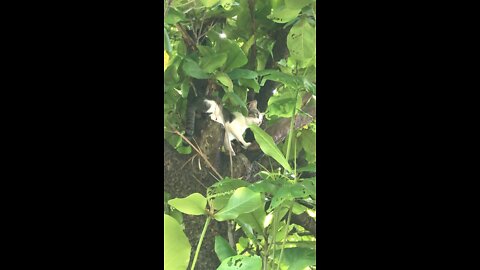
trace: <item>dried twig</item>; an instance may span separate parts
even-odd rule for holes
[[[204,160],[210,168],[214,171],[217,176],[221,179],[223,178],[218,172],[215,168],[210,162],[206,156],[201,150],[196,147],[182,134],[177,130],[174,128],[173,127],[173,132],[178,135],[190,145]]]

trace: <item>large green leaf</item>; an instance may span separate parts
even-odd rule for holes
[[[258,256],[252,256],[236,255],[225,259],[217,269],[218,270],[261,270],[262,266],[262,259]]]
[[[229,10],[234,2],[234,0],[220,0],[220,3],[225,10]]]
[[[299,8],[292,9],[284,5],[282,5],[273,9],[271,14],[267,17],[270,19],[275,22],[280,23],[286,23],[296,18],[299,13],[300,13],[301,9]]]
[[[181,212],[186,214],[193,215],[201,215],[205,214],[206,204],[207,206],[207,200],[205,197],[198,193],[194,193],[185,198],[176,198],[168,201],[168,204],[174,207]]]
[[[262,151],[267,155],[273,158],[278,162],[288,171],[292,171],[291,167],[282,153],[278,148],[271,136],[264,131],[258,127],[254,125],[253,124],[250,128],[254,134],[256,142],[258,143]]]
[[[268,109],[267,114],[269,117],[274,116],[289,118],[292,116],[292,112],[296,109],[300,109],[302,102],[302,98],[296,98],[296,93],[293,91],[285,91],[271,97],[268,102]]]
[[[263,208],[263,204],[262,207],[257,208],[256,210],[250,213],[243,214],[237,217],[237,219],[239,223],[246,224],[250,225],[254,231],[255,230],[258,233],[262,233],[264,228],[264,224],[266,216],[265,210]]]
[[[301,9],[307,5],[314,2],[316,0],[285,0],[285,6],[291,9]]]
[[[221,0],[200,0],[201,3],[206,7],[211,7],[218,3]]]
[[[217,72],[215,75],[215,78],[223,85],[227,87],[226,91],[227,90],[229,92],[233,92],[233,83],[229,76],[225,73],[221,72]]]
[[[210,75],[203,71],[199,65],[194,61],[190,59],[185,59],[183,64],[182,67],[183,71],[189,76],[198,79],[206,79],[210,78]]]
[[[283,83],[287,86],[298,87],[303,86],[303,81],[301,78],[288,74],[275,70],[265,70],[258,72],[258,74],[263,77],[261,82],[260,85],[263,86],[267,80],[271,80]]]
[[[217,255],[221,263],[224,259],[225,259],[229,257],[237,255],[236,254],[236,253],[229,244],[227,240],[226,240],[221,236],[215,236],[215,252]]]
[[[200,59],[200,66],[203,70],[204,72],[211,73],[223,66],[226,62],[227,58],[228,57],[226,53],[217,53],[215,54],[206,55]]]
[[[241,187],[236,190],[230,198],[226,206],[221,210],[214,216],[216,220],[221,221],[235,219],[241,214],[252,212],[262,205],[262,202],[260,193],[255,192],[245,187]]]
[[[189,242],[185,234],[176,220],[172,217],[164,214],[164,269],[169,270],[182,270],[187,269],[190,257],[191,247]]]
[[[258,76],[257,72],[251,70],[245,69],[236,69],[228,73],[228,74],[232,80],[241,79],[254,79],[256,80]]]
[[[236,189],[242,187],[246,187],[249,183],[243,180],[237,179],[231,179],[227,177],[219,182],[215,183],[215,184],[208,188],[207,192],[208,196],[211,201],[213,206],[215,210],[219,210],[223,208],[227,205],[229,199]]]
[[[180,12],[176,9],[172,7],[171,9],[170,7],[164,21],[168,24],[173,25],[181,21],[184,21],[186,18],[184,13]]]
[[[302,132],[301,139],[301,144],[304,150],[306,155],[306,159],[309,163],[313,163],[316,162],[316,133],[315,133],[310,130],[307,130]]]
[[[231,41],[227,40],[221,40],[219,43],[219,51],[217,52],[224,52],[228,54],[228,57],[226,62],[224,66],[224,71],[228,73],[236,68],[238,68],[243,66],[248,63],[248,58],[236,42]]]
[[[304,18],[292,27],[287,37],[287,46],[289,50],[291,58],[292,57],[300,60],[304,60],[312,58],[315,56],[316,48],[316,37],[315,28],[310,25]]]
[[[270,212],[279,206],[285,201],[289,201],[293,200],[293,197],[289,189],[289,186],[284,186],[279,189],[273,197],[270,205],[268,210],[266,211]]]
[[[239,85],[241,86],[245,86],[254,90],[255,93],[259,93],[260,87],[260,86],[256,80],[252,79],[239,79]]]
[[[283,264],[288,265],[288,270],[302,270],[309,266],[313,266],[316,265],[316,255],[315,250],[306,248],[295,248],[288,248],[284,249],[282,260]],[[280,251],[277,251],[279,257]]]
[[[164,50],[165,50],[170,53],[171,53],[172,50],[169,37],[167,32],[165,28],[164,29]]]

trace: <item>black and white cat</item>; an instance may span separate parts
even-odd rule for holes
[[[222,108],[218,103],[212,100],[204,99],[198,99],[187,109],[186,134],[187,138],[192,138],[194,130],[196,113],[199,112],[204,113],[209,115],[210,119],[221,124],[225,130],[224,146],[226,151],[230,152],[232,156],[236,156],[231,143],[234,140],[239,141],[245,149],[252,144],[246,142],[242,136],[250,125],[255,125],[260,126],[263,120],[264,113],[260,113],[257,108],[257,104],[255,100],[250,102],[248,108],[248,116],[245,117],[242,113],[236,112],[230,113]]]

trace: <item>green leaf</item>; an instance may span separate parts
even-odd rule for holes
[[[214,55],[216,54],[215,50],[211,47],[201,45],[197,45],[197,47],[201,56],[206,57],[204,56]]]
[[[229,10],[234,2],[234,0],[220,0],[220,3],[225,10]]]
[[[304,85],[306,90],[314,94],[315,96],[316,94],[316,85],[310,82],[308,79],[304,78]]]
[[[316,177],[311,177],[313,178],[308,178],[302,179],[302,185],[306,187],[306,190],[309,195],[313,197],[313,199],[316,199]]]
[[[241,214],[252,212],[262,205],[261,197],[260,193],[255,192],[245,187],[241,187],[236,190],[230,198],[226,206],[221,210],[215,214],[215,219],[219,221],[234,219],[238,217]]]
[[[309,130],[305,130],[307,131],[302,132],[301,140],[301,144],[304,150],[306,155],[306,159],[309,163],[313,163],[316,162],[316,133],[313,132]]]
[[[229,76],[225,73],[221,72],[217,72],[215,75],[215,78],[223,85],[227,87],[227,91],[229,92],[233,92],[233,83]]]
[[[284,186],[279,189],[273,197],[270,205],[268,210],[266,211],[270,212],[279,206],[285,201],[289,201],[293,200],[293,197],[290,191],[290,186]]]
[[[228,55],[225,53],[217,53],[215,54],[207,55],[201,58],[200,61],[200,66],[203,70],[204,71],[208,73],[211,73],[223,66],[226,62]]]
[[[292,91],[286,91],[273,96],[269,98],[267,112],[268,117],[275,116],[281,117],[290,118],[294,109],[300,109],[302,102],[302,97],[296,98],[296,93]]]
[[[296,18],[297,18],[298,14],[300,13],[301,9],[291,9],[284,5],[282,5],[273,9],[271,14],[267,17],[270,19],[275,22],[280,23],[286,23]]]
[[[187,269],[190,257],[191,247],[189,242],[186,236],[178,222],[172,217],[164,214],[164,269],[171,270],[183,270]]]
[[[182,224],[183,220],[183,216],[181,212],[175,209],[173,209],[169,215],[173,217],[179,224]]]
[[[290,9],[301,9],[307,5],[314,2],[316,0],[285,0],[285,5]]]
[[[254,43],[255,39],[255,37],[253,34],[248,41],[244,43],[242,47],[241,48],[245,55],[248,55],[248,53],[251,47]]]
[[[187,155],[191,153],[192,151],[192,149],[190,145],[184,146],[181,145],[176,148],[177,152],[181,153],[179,154],[183,154]]]
[[[304,18],[292,27],[287,37],[287,46],[289,50],[291,57],[301,60],[309,59],[314,57],[316,53],[316,37],[315,28],[310,25]]]
[[[297,172],[316,172],[316,164],[308,164],[307,166],[297,169]]]
[[[232,80],[243,79],[254,79],[256,80],[258,76],[257,72],[251,70],[245,69],[236,69],[228,73],[228,74]]]
[[[201,2],[204,6],[208,8],[208,7],[212,7],[213,6],[219,2],[219,0],[201,0]]]
[[[245,101],[244,101],[234,92],[227,92],[225,96],[225,97],[229,99],[232,103],[233,104],[244,108],[247,109],[246,106]]]
[[[181,92],[182,98],[187,98],[188,96],[189,91],[190,87],[190,85],[189,80],[185,80],[181,85]]]
[[[275,70],[264,70],[257,73],[261,76],[263,76],[262,81],[259,85],[263,86],[267,80],[271,80],[283,83],[287,86],[298,87],[303,86],[303,81],[301,78]]]
[[[221,263],[224,259],[225,259],[229,257],[237,255],[236,254],[236,253],[229,244],[227,240],[220,236],[215,236],[215,252],[217,255]]]
[[[245,86],[254,90],[255,93],[259,93],[260,87],[260,86],[256,80],[252,79],[239,79],[239,85],[241,86]]]
[[[173,25],[181,21],[187,20],[186,19],[185,14],[181,12],[180,12],[174,8],[170,7],[168,11],[167,16],[166,16],[164,21],[168,24]]]
[[[185,198],[176,198],[168,201],[168,204],[174,207],[181,212],[186,214],[193,215],[204,215],[207,203],[207,199],[205,197],[198,193],[194,193]]]
[[[206,79],[210,78],[210,75],[204,72],[196,62],[190,59],[185,59],[183,64],[182,67],[183,71],[189,76],[198,79]]]
[[[249,183],[243,180],[237,179],[231,179],[227,177],[220,181],[216,183],[207,189],[208,198],[210,199],[215,210],[219,210],[223,208],[227,205],[229,199],[236,189],[241,187],[245,187],[249,185]]]
[[[266,179],[261,181],[253,183],[249,188],[257,192],[261,192],[273,194],[278,190],[278,186],[273,183],[274,182]]]
[[[296,215],[299,215],[303,213],[308,209],[307,207],[296,202],[294,202],[292,208],[292,213]]]
[[[316,265],[316,255],[315,250],[306,248],[300,248],[285,248],[284,253],[282,259],[282,263],[288,266],[288,270],[302,270],[309,266]],[[280,251],[278,249],[278,256],[280,255]]]
[[[248,58],[236,42],[231,41],[227,40],[222,40],[218,43],[220,48],[218,52],[224,52],[228,54],[228,58],[224,66],[224,71],[228,73],[229,72],[236,68],[238,68],[243,66],[248,63]]]
[[[262,204],[262,207],[257,208],[256,210],[250,213],[243,214],[237,217],[237,221],[239,221],[239,223],[247,224],[251,226],[257,233],[262,233],[264,228],[264,224],[266,216],[265,210],[264,209]]]
[[[225,259],[217,269],[218,270],[261,270],[262,266],[262,259],[258,256],[252,256],[236,255]]]
[[[291,167],[282,153],[274,142],[271,136],[264,131],[258,127],[254,125],[253,124],[250,128],[254,134],[256,142],[258,143],[262,151],[267,155],[273,158],[284,167],[287,171],[291,172],[292,168]]]
[[[169,37],[166,29],[164,27],[164,50],[165,50],[169,53],[171,53],[172,50]]]

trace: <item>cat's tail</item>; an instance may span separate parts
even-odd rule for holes
[[[196,108],[195,106],[190,106],[187,108],[186,117],[185,136],[188,140],[192,142],[193,137],[195,128]],[[182,144],[185,145],[183,146],[188,145],[187,141]]]

